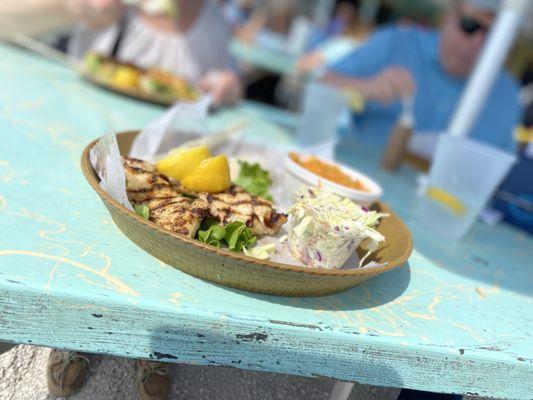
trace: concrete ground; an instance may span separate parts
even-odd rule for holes
[[[334,383],[332,380],[300,377],[278,374],[247,371],[230,368],[183,365],[177,365],[172,368],[173,388],[169,400],[199,399],[206,400],[260,400],[264,399],[281,400],[289,399],[300,400],[327,400]],[[0,356],[0,400],[52,400],[56,398],[48,395],[46,385],[46,365],[49,349],[32,346],[20,345]],[[137,400],[133,384],[134,374],[134,360],[105,356],[92,356],[87,383],[77,395],[70,397],[71,400]],[[362,385],[356,385],[349,400],[395,400],[399,391],[395,389]]]

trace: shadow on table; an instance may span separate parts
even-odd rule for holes
[[[394,300],[403,294],[408,287],[411,277],[411,272],[409,262],[403,266],[377,276],[351,289],[337,294],[315,297],[286,297],[261,294],[224,287],[225,289],[241,295],[269,302],[293,307],[326,311],[353,311],[371,308],[381,306]]]
[[[459,242],[453,242],[435,237],[421,227],[417,226],[411,228],[415,239],[416,250],[439,268],[478,282],[479,288],[497,286],[526,296],[533,297],[533,275],[531,271],[531,259],[532,254],[530,238],[516,230],[509,227],[500,227],[498,236],[494,232],[494,228],[480,224],[476,224],[468,235]]]

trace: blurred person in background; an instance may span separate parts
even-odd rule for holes
[[[233,30],[236,31],[249,20],[254,10],[255,2],[254,0],[221,0],[219,2],[222,8],[224,16],[225,16]]]
[[[235,36],[238,40],[261,49],[278,53],[285,53],[291,28],[296,17],[301,14],[301,2],[297,0],[254,0],[254,9],[249,19],[235,32]],[[282,77],[278,74],[246,65],[241,64],[241,68],[246,71],[248,78],[248,84],[246,88],[246,98],[276,105],[281,105],[276,96],[276,91]]]
[[[422,133],[439,133],[446,130],[471,72],[484,44],[500,3],[496,0],[466,0],[455,2],[453,7],[445,16],[440,30],[429,29],[412,26],[390,26],[377,30],[364,45],[331,67],[323,79],[327,83],[346,89],[357,91],[366,99],[365,110],[353,116],[357,139],[384,145],[401,112],[401,98],[414,95],[415,131]],[[521,111],[518,99],[518,84],[508,73],[500,71],[477,122],[470,133],[472,138],[509,151],[514,146],[512,132],[519,121]]]
[[[354,32],[357,28],[359,21],[359,14],[358,10],[359,6],[359,1],[353,0],[339,0],[336,3],[332,17],[325,26],[317,28],[312,34],[309,40],[309,47],[312,48],[323,41],[333,37],[345,34],[349,35],[351,34],[355,35],[357,33]]]
[[[249,43],[259,42],[259,44],[264,43],[268,45],[278,39],[282,41],[284,37],[288,34],[293,20],[298,15],[300,8],[299,0],[255,0],[253,3],[253,9],[248,20],[237,30],[236,35],[239,39]]]
[[[114,54],[119,60],[146,68],[156,67],[182,76],[195,83],[203,90],[212,94],[216,104],[234,103],[240,96],[241,90],[239,79],[230,69],[230,57],[228,51],[231,30],[218,5],[214,0],[187,1],[183,0],[28,0],[21,5],[15,0],[2,0],[0,7],[0,21],[9,23],[10,29],[26,34],[44,33],[58,27],[74,24],[67,46],[68,53],[77,58],[81,58],[88,52],[95,52],[106,55]]]
[[[316,27],[312,33],[309,40],[308,47],[309,51],[298,59],[296,69],[301,73],[308,73],[338,61],[355,49],[361,41],[367,37],[371,29],[371,25],[363,20],[359,14],[359,1],[353,0],[338,0],[332,18],[326,26],[322,27]]]

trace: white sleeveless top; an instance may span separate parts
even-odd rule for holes
[[[136,11],[132,9],[128,10],[126,26],[118,54],[118,58],[122,61],[129,62],[144,68],[155,67],[170,71],[183,76],[192,81],[196,81],[209,71],[229,68],[230,60],[228,49],[231,34],[230,29],[221,12],[212,0],[204,0],[204,4],[195,24],[184,33],[163,31],[149,25],[138,16]],[[106,55],[110,55],[118,34],[119,26],[116,24],[104,30],[96,31],[81,25],[75,27],[69,46],[69,53],[76,57],[81,58],[87,51],[92,51]]]

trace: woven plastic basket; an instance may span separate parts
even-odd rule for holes
[[[382,219],[377,229],[385,236],[386,241],[368,258],[386,266],[360,269],[330,270],[313,269],[251,258],[244,255],[213,247],[201,242],[178,235],[166,230],[128,210],[110,197],[99,185],[99,179],[89,162],[89,150],[97,141],[93,141],[84,150],[81,161],[82,170],[89,183],[98,194],[118,227],[129,239],[151,255],[172,266],[191,275],[223,285],[250,291],[285,296],[313,296],[324,295],[342,291],[404,264],[412,251],[412,240],[410,232],[398,216],[387,206],[380,202],[373,205],[373,209],[389,213],[390,217]],[[121,154],[127,154],[137,131],[116,134]]]

